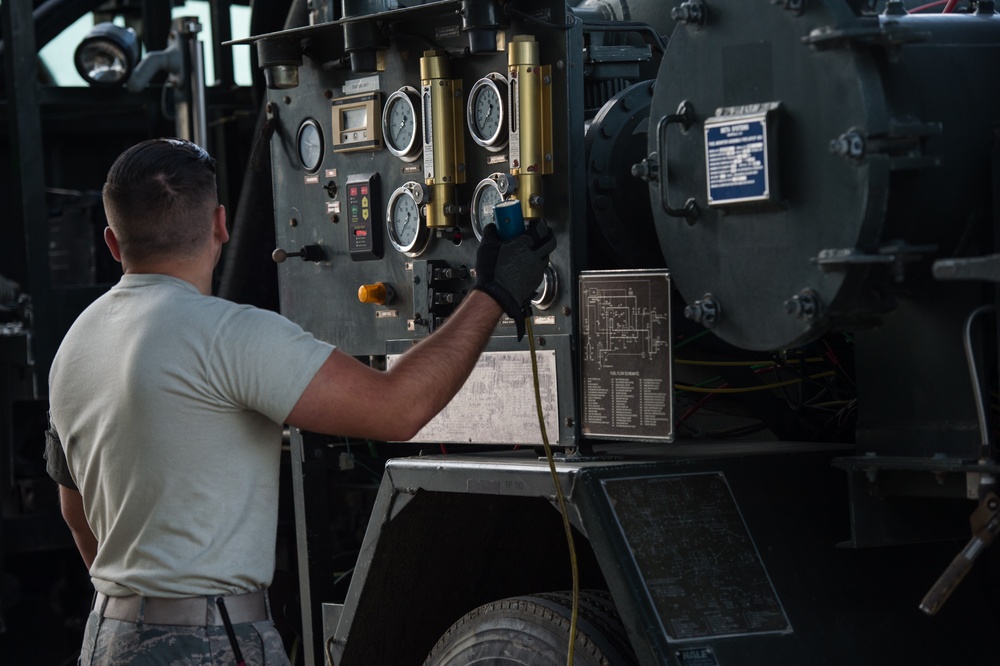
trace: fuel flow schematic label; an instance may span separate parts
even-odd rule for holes
[[[666,271],[583,272],[580,277],[580,295],[583,401],[581,413],[583,435],[590,437],[607,437],[651,441],[673,441],[672,375],[670,333],[670,280]]]
[[[484,352],[465,384],[453,400],[410,441],[431,443],[524,444],[542,444],[535,399],[530,353],[526,351]],[[547,433],[551,440],[557,441],[559,434],[556,353],[552,350],[542,350],[537,353],[540,392]],[[389,367],[398,359],[399,355],[389,355],[386,360]]]

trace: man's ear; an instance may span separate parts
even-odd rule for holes
[[[121,253],[118,241],[113,231],[109,225],[104,231],[104,239],[112,255],[117,262],[121,263]]]
[[[220,243],[226,243],[229,239],[229,234],[226,225],[226,214],[225,207],[221,204],[216,207],[213,216],[213,233]]]

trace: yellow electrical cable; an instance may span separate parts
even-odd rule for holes
[[[579,606],[579,573],[572,530],[562,489],[555,467],[554,456],[547,435],[542,407],[536,352],[531,320],[530,316],[525,318],[526,332],[529,343],[536,407],[543,444],[551,475],[554,483],[558,502],[562,516],[570,557],[572,580],[572,605],[569,636],[569,642],[566,665],[572,666],[577,630],[577,625]]]
[[[701,393],[735,394],[774,389],[802,382],[802,378],[795,378],[790,380],[757,386],[729,388],[707,388],[687,385],[675,384],[674,388],[678,390]],[[810,374],[809,379],[816,379],[835,375],[836,371],[827,371],[811,375]]]

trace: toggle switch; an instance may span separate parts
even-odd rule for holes
[[[394,296],[394,292],[391,286],[382,282],[378,282],[371,284],[361,285],[358,290],[358,298],[360,302],[380,305],[384,305],[392,300]]]
[[[317,244],[304,245],[298,252],[288,252],[280,248],[274,250],[272,254],[272,258],[275,263],[283,263],[287,258],[294,257],[301,257],[303,261],[321,262],[327,258],[321,246]]]

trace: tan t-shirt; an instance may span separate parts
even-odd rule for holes
[[[270,585],[274,567],[281,427],[308,384],[333,349],[278,314],[200,294],[192,284],[164,275],[128,275],[83,312],[64,338],[50,370],[50,419],[64,450],[69,472],[83,497],[86,516],[99,544],[91,574],[96,590],[112,596],[134,593],[162,598],[247,592]]]

